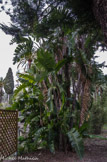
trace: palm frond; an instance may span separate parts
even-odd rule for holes
[[[20,85],[14,92],[14,97],[15,97],[24,89],[28,87],[28,86],[29,85],[24,83]]]
[[[34,76],[29,74],[19,74],[19,78],[20,77],[26,80],[30,83],[35,83],[36,81]]]

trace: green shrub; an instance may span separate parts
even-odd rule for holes
[[[97,101],[94,102],[92,108],[91,108],[89,116],[90,116],[89,121],[89,132],[95,134],[100,134],[101,132],[102,127],[104,124],[104,116],[105,112],[104,114],[104,109],[103,105],[101,101],[101,98],[98,98]]]

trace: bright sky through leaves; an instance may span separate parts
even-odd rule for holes
[[[96,58],[96,61],[100,63],[105,62],[105,65],[107,65],[107,51],[105,52],[101,52],[97,51],[96,53],[97,54],[95,55],[100,57]],[[107,74],[107,68],[103,68],[102,71],[103,69],[104,74]]]
[[[11,67],[14,75],[14,79],[16,79],[15,75],[16,76],[17,67],[14,65],[13,66],[13,62],[12,59],[13,61],[13,56],[14,50],[16,46],[15,44],[13,45],[11,45],[9,44],[11,39],[12,39],[12,37],[8,35],[6,35],[1,29],[0,32],[0,77],[4,77],[3,78],[5,77],[9,67]],[[0,23],[4,23],[8,24],[9,20],[10,22],[9,16],[8,16],[3,12],[1,12],[0,15]]]

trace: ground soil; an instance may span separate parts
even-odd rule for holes
[[[23,157],[26,157],[26,160],[19,160],[19,162],[34,162],[32,161],[37,162],[107,162],[107,140],[93,139],[87,139],[84,141],[85,147],[85,154],[83,159],[81,160],[77,157],[76,153],[69,152],[65,153],[60,151],[56,151],[56,154],[54,155],[52,154],[48,151],[38,151],[34,153],[30,154],[32,153],[26,154],[28,155],[23,155]],[[107,130],[105,131],[103,131],[102,135],[105,137],[107,137]],[[34,160],[27,160],[27,157],[32,158],[32,157],[36,159]],[[12,161],[8,160],[8,161],[6,160],[2,162],[15,162],[14,160]],[[22,158],[21,156],[20,158]]]

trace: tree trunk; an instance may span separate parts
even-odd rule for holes
[[[2,101],[2,88],[0,88],[0,104]]]
[[[64,71],[65,83],[66,97],[67,97],[66,106],[69,107],[70,105],[70,101],[67,99],[71,97],[70,86],[71,86],[70,83],[70,63],[67,62],[64,67]],[[68,49],[66,43],[67,45],[67,37],[63,35],[65,34],[63,32],[62,42],[63,46],[62,44],[62,50],[63,58],[68,59],[69,55],[68,57]]]

